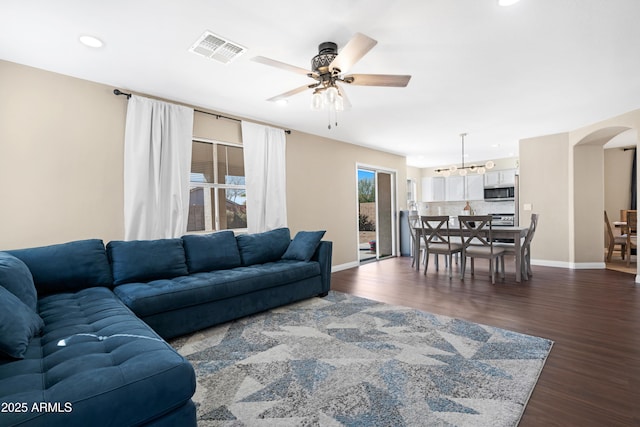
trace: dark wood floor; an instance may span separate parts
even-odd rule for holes
[[[430,266],[427,277],[411,268],[411,258],[404,257],[388,259],[332,274],[332,289],[383,302],[406,306],[550,339],[555,342],[519,426],[640,426],[640,287],[634,283],[635,275],[609,270],[575,270],[534,266],[534,277],[517,285],[513,271],[507,271],[505,280],[492,285],[488,276],[488,264],[477,263],[475,277],[466,276],[463,282],[456,274],[451,281],[443,270],[437,272]]]

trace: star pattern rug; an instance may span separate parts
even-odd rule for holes
[[[171,345],[193,363],[197,376],[197,389],[193,399],[197,406],[199,426],[490,426],[517,426],[553,343],[549,340],[399,306],[394,306],[346,294],[331,291],[326,298],[314,298],[227,323],[172,340]]]

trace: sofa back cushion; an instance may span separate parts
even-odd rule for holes
[[[41,331],[44,326],[44,322],[36,312],[27,306],[11,292],[0,286],[0,352],[17,359],[24,358],[24,354],[31,339]]]
[[[277,229],[261,233],[242,235],[237,236],[237,240],[242,262],[244,266],[276,261],[280,259],[287,249],[291,241],[290,236],[290,230],[286,227]]]
[[[219,270],[230,269],[241,265],[241,260],[236,239],[233,231],[228,230],[202,235],[186,235],[182,237],[188,269],[190,273],[204,272]]]
[[[0,285],[13,294],[32,310],[37,310],[37,292],[34,284],[32,275],[26,264],[11,254],[4,252],[0,252]]]
[[[107,244],[107,251],[111,265],[115,285],[134,282],[146,282],[158,279],[168,279],[189,274],[188,273],[182,240],[178,238],[172,239],[147,240],[125,241],[112,241]]]
[[[102,286],[111,287],[113,283],[111,272],[103,241],[98,239],[89,239],[41,247],[7,251],[24,262],[31,272],[35,286],[40,294],[49,294],[61,292],[71,292],[90,287]]]

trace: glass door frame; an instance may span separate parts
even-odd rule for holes
[[[392,253],[381,258],[379,240],[380,236],[379,233],[378,218],[376,218],[376,261],[387,258],[397,256],[398,248],[398,200],[397,196],[398,192],[398,174],[397,170],[363,163],[356,163],[355,167],[356,185],[356,225],[356,248],[358,252],[357,260],[360,265],[359,248],[359,208],[358,171],[363,170],[374,173],[375,181],[375,190],[376,196],[375,205],[376,213],[379,212],[378,181],[378,173],[384,173],[391,175],[390,195],[391,203],[391,243]]]

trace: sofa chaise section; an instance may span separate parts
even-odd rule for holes
[[[3,257],[13,257],[27,265],[38,294],[37,313],[44,323],[39,335],[33,336],[21,357],[0,357],[0,401],[6,404],[21,404],[17,410],[0,414],[0,425],[56,426],[151,425],[195,425],[195,407],[191,400],[195,387],[195,374],[192,366],[147,325],[133,314],[105,284],[113,282],[102,240],[88,240],[59,245],[15,251]]]

